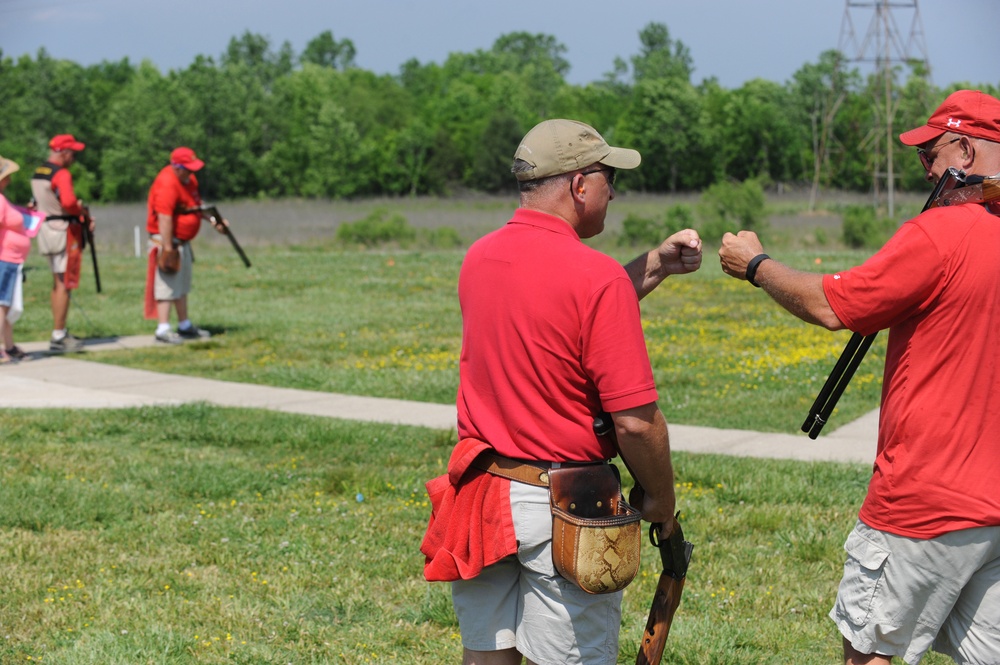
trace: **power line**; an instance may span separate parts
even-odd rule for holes
[[[887,195],[888,216],[894,218],[894,198],[895,178],[893,160],[895,149],[892,122],[899,101],[893,94],[893,66],[900,64],[911,66],[919,62],[930,77],[930,65],[917,0],[846,0],[840,38],[839,50],[853,62],[874,64],[873,83],[882,83],[882,92],[872,96],[875,122],[869,137],[873,148],[872,170],[873,178],[873,192],[877,203],[880,197],[880,185],[884,178]],[[858,38],[853,17],[862,11],[869,19],[867,28],[862,38]],[[903,41],[898,19],[909,20],[908,37]],[[881,139],[885,139],[884,152]]]

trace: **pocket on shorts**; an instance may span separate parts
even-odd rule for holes
[[[58,255],[66,250],[67,242],[67,222],[47,222],[43,223],[37,235],[37,239],[40,253],[47,256]]]
[[[844,547],[848,557],[845,566],[845,572],[840,591],[840,599],[843,609],[854,624],[861,626],[868,622],[872,612],[874,598],[882,578],[885,564],[890,554],[889,550],[864,537],[856,529],[849,535]]]

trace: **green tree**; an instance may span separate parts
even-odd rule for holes
[[[300,59],[304,63],[310,63],[342,70],[355,66],[356,48],[351,40],[345,39],[339,41],[335,40],[331,31],[325,30],[307,44]]]
[[[472,166],[472,180],[478,188],[488,192],[516,191],[516,181],[511,173],[512,155],[524,133],[516,118],[502,110],[497,110],[489,120],[479,143],[480,151],[474,159]]]
[[[629,181],[642,189],[650,191],[668,190],[672,192],[695,183],[688,179],[693,175],[683,171],[697,161],[692,158],[700,144],[699,125],[701,114],[701,101],[694,87],[684,80],[664,78],[640,80],[635,86],[628,112],[621,121],[621,138],[625,143],[638,150],[643,156],[643,166],[633,174],[629,174]]]
[[[661,23],[651,22],[639,32],[640,52],[631,58],[634,80],[638,82],[648,79],[664,79],[690,81],[693,70],[693,62],[688,48],[683,42],[671,38],[667,26]]]
[[[791,106],[786,89],[779,84],[761,79],[755,79],[728,93],[721,128],[722,169],[727,176],[741,181],[755,177],[762,177],[774,181],[784,181],[801,179],[807,168],[802,158],[802,146],[808,145],[808,128],[797,125],[789,112]]]
[[[339,101],[339,80],[343,73],[324,67],[306,64],[303,68],[277,81],[275,87],[274,111],[271,121],[274,125],[276,138],[263,158],[264,171],[269,180],[269,191],[286,195],[316,197],[346,197],[365,192],[368,184],[359,168],[365,157],[360,133]]]
[[[109,105],[98,132],[100,141],[103,145],[100,168],[102,174],[101,198],[108,201],[134,201],[143,200],[154,177],[167,162],[172,149],[187,142],[197,128],[185,127],[183,118],[193,115],[190,96],[182,95],[176,82],[161,75],[160,71],[149,61],[143,61],[129,82]]]
[[[830,50],[821,54],[818,63],[805,65],[794,74],[790,90],[791,98],[803,120],[808,123],[811,139],[812,182],[810,191],[809,210],[815,209],[821,184],[829,183],[831,175],[829,168],[831,144],[834,139],[835,122],[839,111],[858,79],[856,71],[847,71],[845,57],[838,51]]]
[[[221,59],[221,63],[229,72],[245,69],[268,90],[276,81],[292,73],[294,62],[294,55],[290,45],[286,40],[276,53],[271,47],[270,40],[264,36],[246,31],[241,37],[231,39]]]

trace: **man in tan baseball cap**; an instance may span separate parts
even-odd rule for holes
[[[673,475],[666,422],[657,405],[657,393],[642,331],[638,300],[669,275],[697,271],[701,261],[701,242],[695,230],[681,231],[625,267],[580,241],[602,232],[609,202],[615,197],[616,169],[635,169],[641,161],[638,151],[610,146],[593,127],[573,120],[558,119],[541,122],[527,133],[515,151],[512,170],[519,184],[520,206],[506,225],[473,243],[463,263],[457,286],[464,324],[457,405],[458,440],[447,474],[428,482],[434,515],[421,548],[426,557],[425,579],[450,582],[467,663],[559,662],[617,663],[621,592],[593,595],[559,576],[550,553],[552,533],[548,488],[487,473],[464,473],[470,465],[480,470],[486,458],[535,473],[556,463],[604,463],[621,452],[647,493],[640,507],[644,520],[665,524],[664,539],[672,528],[674,505]],[[609,412],[618,436],[596,435],[593,423],[599,412]]]
[[[540,123],[527,133],[516,150],[514,160],[524,162],[522,168],[513,170],[519,181],[535,180],[579,170],[598,163],[614,169],[634,169],[640,165],[642,156],[635,150],[610,146],[594,128],[584,123],[572,120],[554,119]]]

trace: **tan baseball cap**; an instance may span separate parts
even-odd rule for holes
[[[514,160],[522,160],[532,165],[531,169],[515,173],[519,181],[535,180],[578,170],[597,163],[618,169],[633,169],[640,165],[641,159],[640,153],[635,150],[610,146],[594,128],[582,122],[564,119],[551,119],[539,123],[524,136],[514,155]]]

